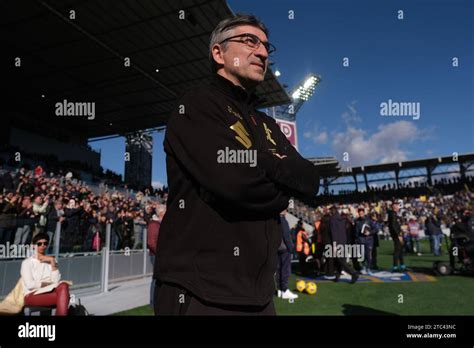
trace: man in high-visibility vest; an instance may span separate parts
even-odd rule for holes
[[[316,267],[316,273],[318,274],[322,271],[321,267],[324,248],[324,244],[322,242],[321,228],[321,224],[322,222],[321,217],[318,216],[314,224],[315,229],[314,230],[312,240],[312,252],[315,259]]]
[[[305,274],[307,273],[307,264],[306,260],[310,253],[310,242],[308,232],[305,231],[303,226],[297,233],[296,250],[299,256],[299,261],[301,272]]]

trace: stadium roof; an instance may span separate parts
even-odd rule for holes
[[[305,158],[319,168],[321,179],[332,179],[331,182],[340,177],[352,177],[359,174],[375,174],[405,170],[410,169],[416,169],[430,167],[433,169],[439,165],[443,165],[459,163],[466,164],[468,168],[474,165],[474,153],[469,153],[465,154],[459,154],[456,161],[453,156],[438,157],[413,160],[379,164],[352,167],[350,171],[342,169],[339,163],[335,157],[317,157]]]
[[[320,177],[323,178],[338,176],[341,172],[341,168],[339,163],[335,157],[313,157],[309,158],[305,158],[318,167]]]
[[[467,163],[472,162],[474,165],[474,153],[469,153],[467,154],[460,154],[456,160],[451,156],[438,157],[414,160],[404,161],[389,163],[370,165],[363,166],[357,167],[352,167],[352,172],[348,172],[344,171],[340,173],[340,176],[351,176],[364,173],[369,174],[392,171],[397,171],[409,169],[413,169],[425,167],[435,167],[439,165],[442,165],[458,163]]]
[[[0,4],[2,52],[7,53],[3,67],[10,66],[2,75],[9,84],[4,98],[9,102],[1,107],[6,111],[24,113],[40,124],[47,124],[82,134],[88,138],[116,134],[165,125],[171,108],[177,97],[186,89],[206,81],[210,76],[208,53],[208,40],[213,29],[221,19],[231,16],[232,12],[224,0],[162,0],[158,1],[114,0],[38,0],[34,1],[13,1]],[[257,94],[266,100],[258,107],[266,107],[290,102],[289,96],[269,69],[264,82],[257,88]],[[55,117],[55,104],[64,100],[75,102],[95,102],[96,116],[93,122],[81,117]],[[14,67],[15,57],[21,57],[21,67]],[[125,66],[125,57],[130,58],[130,67]],[[76,19],[70,18],[73,13]]]

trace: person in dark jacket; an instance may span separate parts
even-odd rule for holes
[[[429,236],[432,241],[433,248],[433,252],[435,256],[440,256],[441,254],[441,246],[443,237],[443,233],[441,229],[441,225],[436,215],[432,214],[428,217],[428,218],[426,222],[427,236],[428,234]]]
[[[158,214],[153,214],[150,220],[147,225],[147,239],[146,243],[150,253],[150,260],[151,264],[154,264],[155,260],[157,244],[160,228],[161,222],[165,213],[165,208],[161,205],[157,207],[156,212]],[[154,308],[154,294],[156,283],[156,279],[152,278],[150,286],[150,305],[153,310]]]
[[[364,247],[364,255],[365,257],[363,262],[364,268],[364,272],[370,275],[371,271],[370,269],[372,262],[372,250],[374,246],[374,240],[373,236],[376,232],[375,226],[370,218],[366,216],[364,208],[358,208],[358,217],[356,220],[355,226],[357,241],[360,244]]]
[[[21,200],[21,196],[18,194],[14,195],[11,191],[6,196],[2,198],[0,205],[0,244],[12,243],[14,238],[17,227],[17,220],[16,216],[19,211],[19,201]]]
[[[450,228],[451,232],[450,237],[453,242],[453,247],[457,247],[459,249],[464,249],[463,252],[459,253],[459,258],[463,263],[467,264],[471,264],[474,259],[474,231],[473,214],[468,210],[463,211],[459,211],[456,217],[455,221]]]
[[[64,231],[61,231],[60,244],[60,252],[72,252],[74,245],[78,242],[79,230],[79,225],[81,217],[83,211],[82,206],[78,206],[74,199],[70,199],[67,206],[64,210],[65,223],[65,227]]]
[[[345,219],[346,223],[347,244],[352,245],[356,245],[358,242],[355,223],[353,222],[352,217],[349,216],[350,214],[346,212],[342,212],[344,213],[340,215]],[[350,259],[352,263],[352,267],[358,272],[362,271],[362,266],[361,268],[357,255],[352,255]]]
[[[320,231],[321,235],[321,242],[323,246],[323,250],[328,250],[328,248],[332,248],[332,242],[330,228],[330,223],[329,225],[330,217],[329,210],[325,209],[325,210],[321,219]],[[326,279],[334,279],[335,275],[333,258],[323,257],[324,263],[322,267],[324,271]],[[324,256],[324,251],[323,254]]]
[[[405,271],[406,267],[404,263],[403,248],[403,236],[399,220],[398,214],[400,207],[399,201],[394,201],[392,204],[392,209],[388,211],[388,225],[390,234],[394,244],[393,266],[392,271],[394,272],[401,271]]]
[[[344,248],[347,243],[348,245],[347,234],[347,220],[339,214],[338,210],[334,205],[330,211],[331,215],[329,218],[329,226],[331,234],[331,237],[333,244],[332,246],[341,246]],[[351,283],[354,284],[357,280],[360,274],[352,268],[346,261],[346,257],[352,256],[350,255],[345,255],[342,257],[337,256],[334,250],[333,256],[329,258],[332,259],[334,263],[336,270],[336,277],[335,282],[339,281],[342,269],[343,270],[352,276]]]
[[[31,197],[34,193],[34,186],[30,181],[28,177],[22,177],[21,182],[18,186],[17,191],[24,197]]]
[[[8,192],[13,192],[15,187],[14,184],[13,178],[10,173],[11,172],[5,172],[2,174],[0,174],[0,194],[3,193],[3,189],[4,190]],[[1,165],[0,168],[1,170]]]
[[[285,217],[287,213],[286,209],[280,216],[281,225],[282,229],[282,238],[280,246],[278,250],[278,259],[276,277],[276,281],[278,289],[278,297],[285,299],[292,300],[298,298],[298,295],[294,294],[288,287],[288,282],[291,275],[291,262],[294,246],[291,241],[289,225]]]
[[[290,239],[291,241],[293,246],[295,246],[297,241],[297,235],[299,231],[303,228],[303,222],[300,218],[297,223],[294,227],[290,229]],[[296,248],[293,248],[293,252],[292,257],[293,259],[297,259],[298,257],[298,253],[296,250]]]
[[[15,174],[13,177],[13,179],[14,187],[18,189],[20,184],[22,183],[23,179],[26,175],[26,169],[23,167],[21,167]]]
[[[80,218],[80,235],[82,239],[82,251],[93,251],[94,236],[97,231],[96,227],[98,222],[97,216],[94,216],[93,207],[88,201],[83,206],[83,211]]]
[[[123,209],[119,212],[115,227],[118,235],[120,236],[119,240],[118,249],[132,248],[131,239],[133,227],[133,219],[130,214],[126,212]]]
[[[169,190],[167,209],[160,228],[154,272],[156,280],[155,295],[155,315],[275,315],[273,296],[275,292],[274,280],[281,237],[280,212],[287,208],[290,197],[314,197],[319,189],[319,172],[313,164],[300,156],[271,117],[257,110],[259,102],[254,93],[256,86],[264,79],[268,64],[268,56],[272,48],[267,39],[268,30],[254,16],[238,15],[219,23],[211,36],[210,47],[210,59],[216,74],[209,85],[190,90],[180,98],[169,119],[164,142]]]
[[[50,205],[50,208],[47,217],[47,224],[46,229],[50,242],[47,250],[47,254],[51,253],[54,249],[55,239],[55,235],[58,222],[63,222],[65,218],[64,213],[62,201],[59,199],[54,202],[54,205]]]
[[[379,270],[379,269],[377,261],[377,249],[379,246],[379,238],[378,234],[381,229],[381,225],[378,220],[380,220],[379,219],[376,212],[372,212],[370,216],[373,225],[375,229],[373,236],[374,241],[373,244],[370,269],[375,270]]]
[[[34,225],[37,220],[33,211],[33,206],[30,197],[24,197],[21,203],[21,206],[18,207],[18,213],[16,217],[16,223],[18,227],[16,231],[15,236],[14,244],[19,245],[29,244],[32,238],[32,232]]]
[[[118,226],[120,225],[115,207],[113,204],[109,204],[104,214],[106,219],[105,224],[106,222],[105,226],[110,223],[111,227],[111,231],[110,240],[111,250],[117,250],[119,247],[121,243],[122,239],[121,228]]]

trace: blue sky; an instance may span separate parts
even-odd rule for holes
[[[388,0],[384,1],[350,0],[228,0],[233,11],[256,14],[270,28],[270,41],[277,47],[273,69],[281,72],[280,81],[291,88],[300,82],[311,72],[323,77],[313,97],[303,105],[297,116],[299,152],[305,157],[324,156],[336,156],[341,162],[343,152],[349,152],[349,162],[342,162],[348,166],[449,155],[454,152],[463,153],[474,151],[473,84],[473,2],[469,0]],[[102,152],[102,166],[123,175],[124,169],[123,161],[124,140],[120,138],[91,144]],[[380,115],[380,104],[390,99],[395,102],[411,102],[420,104],[420,116],[418,120],[405,116],[384,117]],[[164,133],[154,134],[153,182],[166,184],[166,165],[162,145]],[[452,67],[452,57],[458,57],[459,67]],[[349,57],[349,67],[343,67],[343,57]],[[398,10],[403,10],[404,20],[398,20]],[[294,11],[294,20],[287,18],[290,10]]]

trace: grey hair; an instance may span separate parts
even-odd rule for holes
[[[156,207],[155,211],[156,209],[156,213],[158,213],[158,214],[162,212],[164,212],[162,213],[166,212],[166,206],[162,204],[160,204]]]
[[[238,26],[246,25],[250,25],[256,27],[260,29],[265,33],[268,38],[269,32],[265,24],[256,17],[252,15],[246,14],[237,13],[235,17],[227,18],[218,23],[218,24],[211,34],[209,46],[209,59],[211,64],[211,68],[213,72],[217,72],[217,65],[213,58],[212,53],[212,47],[217,44],[229,37],[233,35],[233,29]],[[225,49],[227,45],[227,41],[222,44],[223,49]]]

